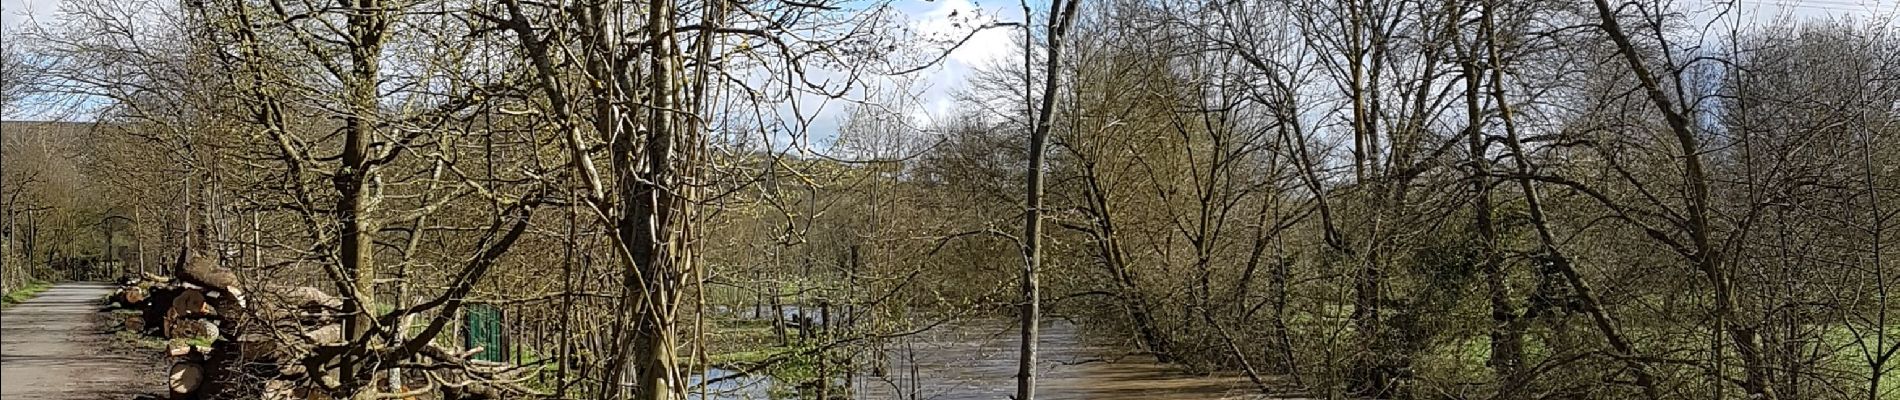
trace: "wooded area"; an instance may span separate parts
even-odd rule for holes
[[[141,312],[133,330],[167,338],[176,398],[729,399],[730,383],[766,381],[772,397],[835,398],[918,398],[917,336],[1006,320],[1020,338],[1013,399],[1037,398],[1041,326],[1064,319],[1101,341],[1195,374],[1240,374],[1261,398],[1900,400],[1900,48],[1891,15],[1806,19],[1727,2],[1591,0],[1043,0],[1013,4],[1015,15],[951,14],[954,34],[923,32],[894,2],[827,0],[196,0],[139,4],[107,0],[64,0],[59,19],[6,33],[2,110],[86,109],[89,122],[8,123],[0,140],[0,293],[36,280],[132,278],[115,301]],[[975,69],[945,102],[925,104],[918,83],[979,34],[1009,34],[1007,54]]]

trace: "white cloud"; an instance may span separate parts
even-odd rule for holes
[[[906,110],[897,110],[918,122],[939,121],[955,109],[954,93],[964,87],[976,69],[996,63],[1019,52],[1015,41],[1022,31],[1016,27],[994,27],[978,30],[987,25],[1002,22],[1019,22],[1023,19],[1017,2],[1004,0],[900,0],[892,5],[903,17],[903,23],[915,37],[918,49],[926,59],[934,59],[944,51],[949,51],[937,65],[917,72],[900,83],[894,81],[880,84],[888,89],[904,90],[884,85],[909,86],[915,97]],[[58,25],[62,5],[73,0],[0,0],[0,25],[5,34],[0,40],[17,40],[30,23]],[[800,98],[799,114],[811,122],[809,139],[822,144],[835,133],[837,120],[850,105],[806,95]],[[783,118],[792,118],[792,107],[776,107]],[[100,1],[162,2],[167,0],[96,0]],[[812,71],[821,75],[831,71]]]
[[[1011,35],[1021,31],[1011,28],[992,28],[971,34],[978,29],[992,23],[1001,22],[1004,14],[1012,12],[1009,7],[985,7],[966,0],[940,0],[935,7],[914,16],[913,30],[930,42],[952,45],[966,36],[970,39],[954,50],[947,59],[968,66],[980,65],[991,60],[1010,54],[1012,43]]]
[[[4,30],[9,40],[29,19],[43,23],[50,23],[52,18],[60,11],[61,0],[0,0],[0,8],[4,8],[4,12],[0,12],[0,30]]]
[[[936,52],[950,51],[939,66],[919,72],[916,107],[907,113],[913,121],[924,124],[934,121],[942,121],[955,108],[954,93],[967,85],[967,81],[977,69],[992,65],[1019,52],[1015,38],[1023,32],[1018,27],[991,27],[987,29],[977,29],[996,23],[1021,22],[1021,11],[1012,1],[994,0],[987,4],[965,0],[926,0],[898,6],[911,20],[910,29]],[[960,41],[962,46],[950,49]],[[931,58],[940,53],[929,53]]]

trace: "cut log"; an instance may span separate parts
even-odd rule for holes
[[[337,321],[344,303],[338,298],[314,288],[304,287],[268,287],[252,295],[256,298],[254,303],[255,315],[276,322],[286,322],[293,321],[306,325],[324,325]]]
[[[185,290],[172,300],[171,311],[173,317],[184,318],[196,318],[216,315],[217,311],[207,300],[205,293],[199,290]]]
[[[168,384],[172,399],[176,400],[189,398],[200,386],[203,376],[202,366],[194,362],[178,362],[173,364],[170,370]]]
[[[309,287],[274,287],[265,290],[262,295],[271,304],[306,310],[328,309],[333,310],[340,310],[343,305],[343,301],[337,297],[328,294],[318,289]]]
[[[316,344],[330,345],[343,343],[342,326],[337,324],[331,324],[304,332],[304,336],[312,341]]]
[[[149,273],[143,273],[139,283],[146,283],[163,284],[168,283],[172,280],[170,277]]]
[[[145,288],[139,287],[132,287],[126,289],[123,296],[124,304],[129,305],[142,303],[149,298],[149,295]]]
[[[171,357],[176,357],[180,358],[190,356],[193,350],[192,347],[186,339],[172,339],[167,342],[167,355]]]
[[[118,289],[108,299],[108,303],[116,303],[116,307],[124,309],[135,308],[142,306],[142,303],[149,298],[149,293],[147,288],[135,285],[133,286],[123,286]]]
[[[145,302],[134,307],[144,315],[144,325],[150,330],[162,332],[162,328],[171,309],[172,304],[175,299],[183,290],[166,284],[165,286],[154,286],[147,288],[148,298]]]
[[[208,302],[203,292],[198,290],[184,290],[174,297],[169,309],[166,313],[163,327],[166,338],[174,339],[183,338],[216,339],[218,332],[216,324],[202,318],[218,315],[216,309]]]
[[[230,294],[241,306],[246,304],[243,292],[238,288],[239,282],[236,276],[230,269],[220,266],[216,257],[212,255],[208,249],[187,249],[181,258],[180,266],[176,271],[181,280],[217,291]]]
[[[346,343],[339,317],[343,302],[337,297],[311,287],[257,287],[255,292],[239,293],[235,279],[212,258],[198,258],[194,253],[181,264],[179,280],[129,279],[113,297],[124,306],[142,313],[124,317],[124,327],[170,338],[164,351],[173,359],[167,382],[171,399],[249,398],[327,400],[322,388],[337,387],[340,370],[335,361],[319,362],[335,357],[335,346]],[[458,399],[501,399],[532,391],[514,384],[524,375],[509,365],[468,359],[485,348],[458,352],[429,344],[418,357],[444,366],[438,370],[410,369],[411,373],[436,373],[454,386],[435,388],[436,393],[421,398]],[[376,349],[375,354],[394,354],[392,349]],[[304,369],[322,369],[329,373],[316,374]],[[243,294],[251,295],[247,305]]]
[[[145,319],[143,315],[134,313],[135,314],[119,314],[122,318],[124,330],[136,333],[144,333],[146,328],[145,323]]]
[[[166,320],[165,330],[166,338],[171,339],[187,339],[214,340],[219,337],[220,330],[216,323],[207,320],[188,318],[176,318]]]
[[[185,339],[172,339],[167,342],[167,354],[180,362],[190,361],[195,362],[205,359],[211,353],[213,349],[206,345]]]

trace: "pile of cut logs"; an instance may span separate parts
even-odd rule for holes
[[[335,316],[342,301],[318,290],[302,287],[264,289],[244,305],[228,292],[162,276],[145,275],[121,280],[119,288],[108,300],[112,308],[137,311],[122,314],[122,325],[129,331],[166,340],[165,350],[171,361],[168,383],[171,399],[247,398],[284,399],[317,399],[328,398],[296,381],[304,376],[301,361],[312,346],[341,344],[341,328]]]
[[[170,399],[328,399],[355,396],[339,384],[339,354],[348,348],[343,339],[343,300],[311,287],[256,286],[238,287],[236,277],[203,249],[192,249],[179,256],[175,277],[144,275],[122,279],[119,289],[108,299],[108,308],[134,311],[119,314],[126,329],[165,340],[165,350],[170,359],[169,384]],[[519,384],[532,368],[469,359],[483,349],[451,350],[428,344],[405,356],[388,356],[384,360],[415,358],[415,367],[399,370],[427,386],[401,388],[398,396],[371,396],[381,398],[433,398],[457,400],[545,397]],[[403,363],[380,364],[373,373],[388,374]],[[372,352],[392,354],[390,349],[380,347]]]

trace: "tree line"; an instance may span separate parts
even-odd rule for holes
[[[1012,16],[964,15],[950,37],[920,33],[892,3],[831,1],[209,0],[157,5],[157,13],[107,1],[70,0],[59,23],[16,35],[33,45],[8,49],[7,92],[92,99],[99,127],[62,141],[9,134],[4,142],[8,271],[28,271],[42,236],[17,230],[16,215],[65,220],[66,238],[98,237],[78,227],[107,215],[129,217],[130,243],[161,254],[206,239],[247,287],[312,286],[342,299],[339,339],[309,344],[321,367],[303,385],[358,399],[417,390],[417,378],[442,381],[418,361],[430,344],[457,343],[468,307],[505,306],[540,345],[509,356],[540,369],[533,384],[509,386],[511,397],[671,399],[706,390],[714,366],[754,375],[801,363],[818,370],[810,397],[849,397],[832,375],[883,372],[888,350],[912,335],[966,321],[1010,318],[1021,330],[1017,399],[1035,398],[1039,325],[1053,316],[1077,319],[1113,341],[1189,371],[1242,373],[1261,394],[1345,398],[1619,398],[1890,399],[1900,396],[1900,323],[1890,291],[1900,282],[1892,201],[1900,198],[1899,45],[1887,20],[1798,18],[1730,3],[1647,1],[1442,0],[1056,1],[1022,3]],[[914,80],[938,72],[947,52],[986,32],[1009,32],[1011,51],[976,68],[941,112],[922,112]],[[770,309],[771,331],[744,331],[737,315]],[[761,349],[771,356],[732,364],[733,354]],[[67,250],[104,254],[103,242]]]

